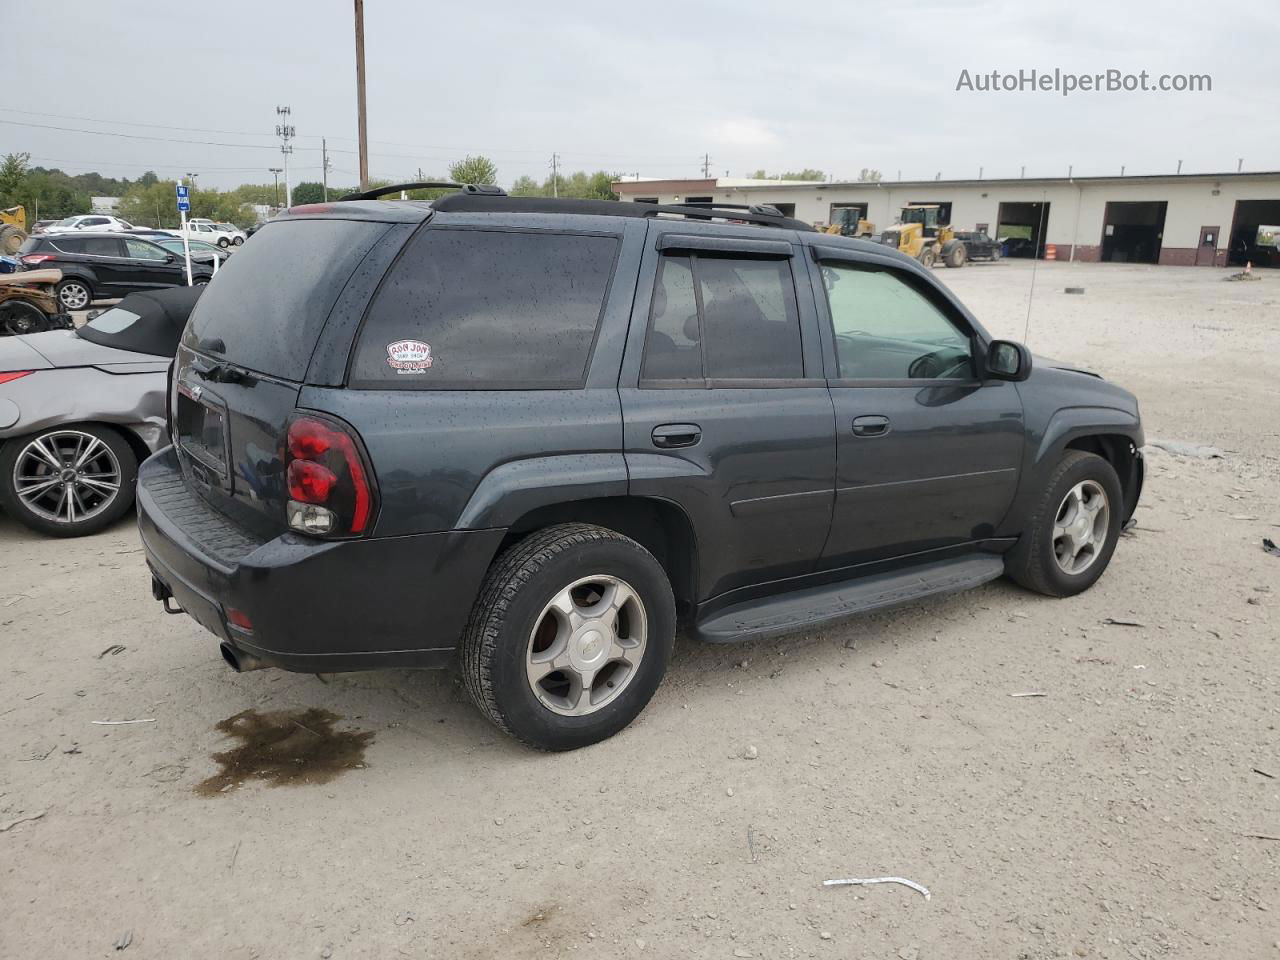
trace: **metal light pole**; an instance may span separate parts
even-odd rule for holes
[[[272,172],[274,177],[274,189],[275,207],[279,209],[279,174],[282,172],[282,168],[268,168],[269,172]]]
[[[368,190],[368,163],[365,72],[363,0],[354,0],[357,99],[358,115],[359,171],[361,190]]]

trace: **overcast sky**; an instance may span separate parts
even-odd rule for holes
[[[1274,75],[1280,28],[1273,2],[1231,5],[1160,0],[1049,5],[1018,0],[786,4],[740,0],[630,3],[514,2],[448,5],[407,0],[365,0],[371,175],[389,178],[444,174],[450,161],[478,152],[496,161],[501,184],[523,174],[545,178],[554,150],[566,170],[593,169],[661,177],[699,176],[704,152],[716,176],[812,167],[849,179],[866,166],[906,178],[997,176],[1044,175],[1139,173],[1210,171],[1280,169],[1280,99]],[[273,136],[276,105],[289,104],[297,131],[292,180],[320,179],[320,136],[327,136],[338,185],[357,181],[352,0],[224,0],[175,4],[129,0],[0,0],[4,34],[21,39],[6,56],[10,89],[0,108],[0,152],[27,151],[36,164],[133,178],[150,168],[168,177],[194,170],[204,186],[271,181],[266,168],[281,165]],[[1084,74],[1107,69],[1212,75],[1210,93],[956,93],[959,73],[1057,68]]]

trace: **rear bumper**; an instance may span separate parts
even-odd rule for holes
[[[166,447],[143,464],[138,473],[137,499],[140,534],[158,598],[168,595],[188,614],[222,642],[268,665],[299,672],[332,672],[393,667],[436,668],[449,666],[485,572],[504,535],[504,530],[458,531],[376,539],[325,542],[287,533],[266,541],[258,540],[211,507],[185,484],[172,447]],[[234,608],[252,623],[252,631],[229,623],[227,613]]]

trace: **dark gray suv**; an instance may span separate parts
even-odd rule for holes
[[[215,278],[193,312],[174,366],[170,446],[139,469],[140,524],[156,598],[211,630],[233,669],[272,667],[311,672],[457,665],[475,702],[498,726],[535,747],[565,750],[598,741],[625,727],[648,703],[667,667],[677,627],[706,642],[728,642],[818,627],[859,612],[978,585],[1002,575],[1057,598],[1084,591],[1104,572],[1143,486],[1142,431],[1135,397],[1095,375],[1036,359],[1017,343],[996,340],[919,264],[878,244],[820,234],[768,207],[733,209],[507,197],[492,188],[467,188],[431,202],[356,200],[296,208],[268,225]]]

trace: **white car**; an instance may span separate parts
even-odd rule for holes
[[[245,234],[230,224],[220,224],[201,219],[188,221],[186,225],[186,235],[189,240],[198,240],[224,248],[242,245],[246,238]],[[183,236],[182,227],[169,231],[179,237]]]
[[[120,218],[114,216],[94,214],[70,216],[45,228],[44,234],[63,233],[82,230],[117,232],[129,231],[135,229],[132,224]]]

